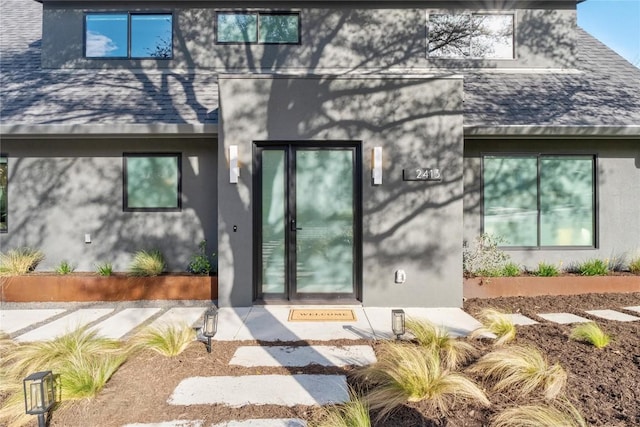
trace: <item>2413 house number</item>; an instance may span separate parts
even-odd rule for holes
[[[403,181],[441,181],[442,177],[441,174],[440,169],[434,168],[413,168],[409,169],[403,169]]]

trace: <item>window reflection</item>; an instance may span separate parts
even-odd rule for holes
[[[503,239],[507,242],[503,246],[592,246],[596,243],[594,239],[595,217],[595,194],[594,171],[595,164],[593,156],[546,156],[485,156],[483,163],[483,185],[484,232]]]
[[[158,14],[99,13],[93,13],[85,15],[85,56],[89,58],[172,58],[172,14]]]
[[[219,12],[217,14],[216,43],[249,43],[276,44],[299,43],[300,39],[299,30],[299,20],[300,18],[298,13],[265,13]]]
[[[180,155],[160,155],[156,156],[128,155],[125,158],[125,186],[126,192],[125,209],[180,209]]]
[[[429,56],[439,58],[476,58],[499,59],[512,59],[514,55],[513,42],[513,15],[447,14],[431,14],[429,18]]]

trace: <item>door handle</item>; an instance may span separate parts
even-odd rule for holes
[[[297,228],[296,225],[296,221],[295,219],[291,219],[290,224],[290,229],[293,233],[294,232],[298,230],[302,230],[302,228]]]

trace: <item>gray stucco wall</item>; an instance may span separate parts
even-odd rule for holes
[[[2,152],[9,155],[9,192],[8,233],[0,234],[0,246],[3,251],[11,248],[27,246],[41,250],[46,256],[38,270],[53,270],[63,259],[74,264],[78,271],[94,271],[96,263],[111,262],[115,271],[126,271],[133,252],[142,249],[158,249],[164,254],[170,271],[184,271],[191,255],[198,251],[198,242],[207,238],[209,252],[216,252],[217,200],[216,169],[217,165],[217,141],[212,138],[174,140],[132,139],[2,140]],[[123,212],[123,152],[182,152],[182,212]],[[91,234],[92,243],[84,244],[85,233]]]
[[[221,306],[250,306],[253,298],[253,226],[252,149],[253,141],[350,141],[362,141],[363,165],[362,172],[363,194],[363,304],[369,306],[459,306],[462,302],[462,79],[453,77],[438,79],[402,77],[262,77],[220,75],[220,101],[218,192],[220,200],[218,207],[219,283],[219,302]],[[413,167],[441,168],[443,176],[442,183],[402,182],[402,169]],[[238,145],[241,170],[239,184],[230,184],[226,153],[229,145]],[[377,146],[383,146],[383,184],[375,187],[371,182],[371,150]],[[395,269],[404,269],[408,276],[405,284],[394,284]]]
[[[570,250],[563,248],[534,250],[507,250],[513,261],[531,269],[535,268],[539,262],[562,263],[565,267],[573,262],[580,262],[592,258],[609,259],[622,256],[631,257],[640,255],[640,139],[606,139],[594,140],[584,139],[544,140],[505,139],[501,140],[465,140],[465,166],[464,233],[465,241],[472,243],[481,230],[481,153],[524,153],[579,154],[596,155],[597,169],[597,226],[598,248]]]
[[[165,3],[154,8],[140,2],[123,5],[94,2],[89,9],[62,3],[44,3],[42,63],[43,68],[118,68],[151,69],[161,68],[182,69],[204,68],[236,72],[249,70],[267,72],[278,70],[294,71],[299,70],[321,73],[333,70],[410,69],[485,67],[492,68],[559,68],[572,66],[575,55],[575,41],[574,30],[576,23],[575,2],[536,3],[529,1],[503,13],[515,13],[515,45],[516,55],[514,60],[430,60],[427,55],[426,13],[445,11],[452,8],[457,12],[491,12],[492,2],[394,2],[369,4],[365,2],[358,3],[262,2],[216,2],[214,7],[197,3]],[[84,11],[174,11],[174,58],[170,60],[145,60],[83,59],[83,21]],[[243,9],[266,10],[298,10],[301,15],[301,43],[297,45],[215,45],[214,25],[216,10],[239,10]],[[504,10],[504,2],[495,2],[494,11]]]

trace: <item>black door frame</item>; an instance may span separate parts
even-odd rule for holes
[[[253,252],[254,268],[253,281],[254,301],[270,302],[331,303],[353,303],[362,300],[362,141],[253,141],[253,237]],[[353,274],[353,293],[308,293],[300,294],[295,292],[295,246],[296,242],[295,233],[291,228],[296,226],[292,222],[295,209],[295,153],[296,149],[348,149],[353,151],[353,209],[354,221],[353,252],[354,257]],[[285,289],[283,294],[262,294],[262,287],[262,188],[262,175],[261,154],[263,150],[285,150],[285,170],[286,174],[285,183],[286,214],[285,239]]]

